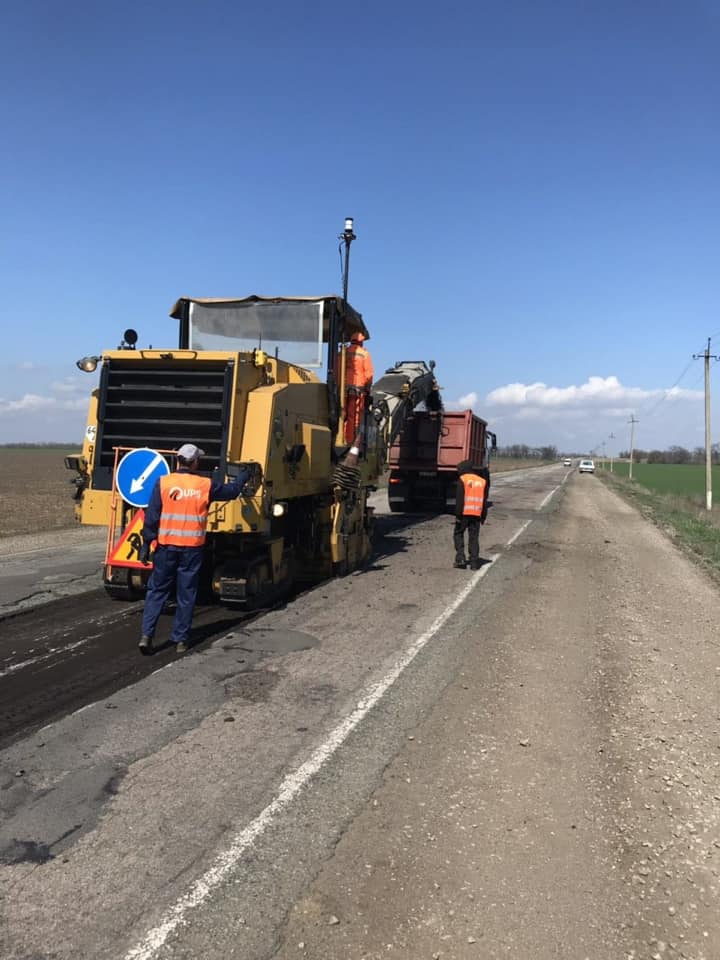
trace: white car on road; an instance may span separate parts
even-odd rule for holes
[[[595,468],[593,459],[582,459],[579,464],[578,469],[580,473],[594,473]]]
[[[563,461],[563,465],[567,467],[572,466],[572,459],[570,458],[565,458]]]

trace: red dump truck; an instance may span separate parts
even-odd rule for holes
[[[388,492],[389,505],[392,512],[416,511],[423,512],[454,512],[458,463],[469,460],[477,468],[489,468],[489,447],[494,449],[496,445],[495,434],[487,430],[487,423],[470,410],[433,412],[416,411],[404,421],[403,427],[390,450],[388,465],[390,469]]]

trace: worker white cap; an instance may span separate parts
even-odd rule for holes
[[[205,451],[190,443],[185,443],[177,451],[177,456],[182,459],[188,462],[193,461],[205,455]]]

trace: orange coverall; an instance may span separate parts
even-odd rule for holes
[[[347,443],[352,443],[356,436],[360,427],[366,404],[367,397],[374,378],[373,364],[368,350],[363,347],[361,341],[353,339],[346,351],[345,384],[346,389],[345,398],[346,413],[345,426],[345,439]]]

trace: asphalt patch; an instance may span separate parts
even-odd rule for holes
[[[6,865],[12,865],[24,862],[38,864],[45,863],[54,857],[46,843],[29,840],[19,840],[14,838],[0,849],[0,862]]]
[[[22,807],[11,804],[9,811],[2,802],[4,822],[0,823],[0,862],[7,864],[23,862],[44,863],[73,844],[81,835],[94,826],[106,802],[116,794],[125,770],[104,762],[86,766],[70,772],[52,787],[30,785],[31,791]]]
[[[232,635],[238,639],[243,649],[254,651],[279,654],[302,651],[318,646],[320,642],[318,638],[310,634],[300,631],[284,629],[260,628],[253,628],[236,632]]]
[[[251,703],[267,701],[280,678],[280,673],[262,670],[258,670],[246,673],[242,673],[224,683],[224,692],[229,697],[235,698],[240,697]]]

